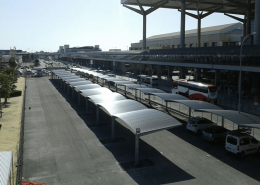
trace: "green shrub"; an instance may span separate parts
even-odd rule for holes
[[[21,96],[22,95],[22,91],[18,90],[15,90],[10,93],[10,97],[14,97]]]

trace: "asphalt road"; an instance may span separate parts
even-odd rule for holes
[[[116,123],[116,136],[121,136],[125,139],[115,143],[105,143],[110,137],[111,132],[107,120],[109,120],[107,116],[103,114],[100,119],[101,126],[95,128],[95,114],[85,115],[85,107],[77,106],[77,101],[72,101],[71,96],[67,96],[65,92],[50,81],[48,77],[27,79],[26,103],[25,118],[25,132],[23,178],[27,180],[34,180],[38,182],[45,182],[52,185],[67,185],[75,184],[79,185],[94,184],[149,184],[188,184],[202,185],[215,184],[243,185],[248,184],[252,185],[259,184],[260,180],[259,172],[260,170],[260,156],[255,155],[247,156],[246,159],[242,160],[225,152],[224,145],[213,145],[205,141],[200,137],[187,131],[184,126],[169,130],[162,131],[141,137],[140,150],[140,159],[149,159],[145,167],[139,168],[132,166],[133,162],[125,163],[134,160],[134,134],[131,132],[121,123]]]

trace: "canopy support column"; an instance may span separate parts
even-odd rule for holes
[[[86,112],[88,115],[88,99],[86,97]]]
[[[198,20],[197,25],[197,47],[201,47],[201,20],[206,17],[210,15],[215,11],[221,8],[222,7],[219,7],[214,10],[208,12],[204,14],[203,15],[203,11],[201,12],[199,12],[198,2],[197,4],[196,2],[197,11],[197,15],[187,12],[186,13],[184,9],[184,12],[185,14]],[[184,16],[184,20],[185,22],[185,18]],[[184,24],[184,28],[185,30],[185,26]],[[182,14],[182,9],[181,12]],[[185,38],[185,35],[184,36]]]
[[[168,3],[168,0],[161,1],[152,7],[147,10],[144,10],[140,2],[138,1],[140,0],[136,0],[139,6],[140,10],[136,9],[126,5],[122,5],[125,7],[137,13],[138,13],[143,16],[143,42],[142,49],[144,50],[148,49],[146,47],[146,16],[156,10],[161,6],[163,6],[163,5]]]
[[[189,121],[191,118],[191,108],[189,106]]]
[[[80,92],[78,92],[78,105],[80,105]]]
[[[125,87],[125,97],[126,95],[126,85]]]
[[[140,128],[136,128],[135,144],[135,161],[134,165],[139,165],[139,140]]]
[[[99,108],[100,107],[96,106],[96,125],[99,125]]]
[[[115,117],[112,116],[111,119],[111,141],[115,140],[114,139],[115,129]]]
[[[110,82],[108,80],[109,90],[110,88]]]
[[[117,84],[116,85],[116,93],[118,91]]]
[[[168,111],[168,102],[166,100],[166,111]]]
[[[137,90],[135,88],[135,100],[137,100]]]
[[[150,97],[150,93],[149,96],[148,94],[149,104],[151,104]]]
[[[222,127],[224,127],[224,118],[222,116]]]

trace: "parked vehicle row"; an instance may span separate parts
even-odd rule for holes
[[[202,138],[215,144],[219,143],[220,142],[225,142],[225,148],[228,153],[232,153],[237,155],[244,159],[245,155],[256,153],[260,154],[260,141],[257,140],[252,136],[250,134],[246,129],[242,129],[231,131],[223,127],[218,125],[210,120],[200,117],[194,117],[188,121],[187,126],[186,124],[186,129],[199,135],[202,135]]]

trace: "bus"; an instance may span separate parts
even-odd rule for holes
[[[158,85],[158,78],[145,75],[141,75],[141,77],[140,79],[140,75],[138,75],[137,78],[138,83],[142,85],[146,85],[148,87],[157,87]]]
[[[188,81],[184,79],[175,79],[177,80],[173,81],[173,86],[172,93],[174,93],[186,96],[187,97],[192,100],[199,100],[209,102],[216,104],[217,102],[217,97],[218,93],[217,90],[218,90],[217,86],[204,84],[198,82]]]

